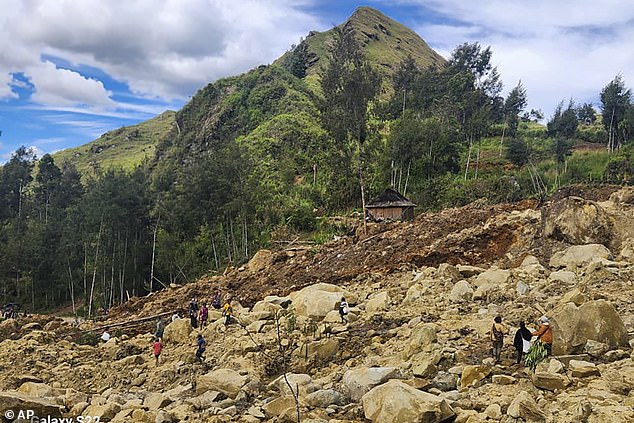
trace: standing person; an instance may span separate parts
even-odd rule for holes
[[[155,358],[155,366],[158,367],[159,363],[159,358],[163,348],[163,346],[160,339],[157,337],[154,342],[153,346],[153,350]]]
[[[203,337],[202,334],[198,334],[197,341],[197,346],[198,348],[196,352],[196,358],[200,360],[200,361],[204,361],[203,353],[205,352],[206,346],[206,342]]]
[[[537,331],[533,332],[531,335],[537,337],[537,341],[541,342],[544,346],[547,352],[548,356],[552,355],[552,349],[553,337],[552,328],[550,325],[549,319],[545,316],[540,317],[540,325]]]
[[[225,327],[229,325],[231,323],[231,319],[233,314],[233,309],[231,303],[231,298],[229,297],[223,307],[223,311],[222,313],[224,317],[225,315]]]
[[[501,316],[497,316],[494,318],[494,322],[491,329],[492,354],[496,361],[499,362],[505,334],[508,334],[509,330],[502,322]]]
[[[165,323],[162,317],[160,317],[157,323],[156,328],[155,337],[162,341],[163,336],[165,327]]]
[[[349,313],[349,306],[345,298],[343,297],[342,296],[341,301],[339,307],[339,312],[341,319],[341,323],[347,323],[348,321],[345,316]]]
[[[200,322],[200,327],[203,328],[205,327],[208,317],[208,309],[206,303],[203,303],[199,314],[200,314],[199,318]]]
[[[221,295],[219,291],[216,291],[213,297],[211,304],[213,308],[217,310],[221,308],[222,304],[222,299]]]
[[[198,305],[197,301],[195,297],[192,297],[192,299],[189,305],[189,311],[188,311],[192,328],[197,328],[198,324],[197,325],[198,315]]]
[[[523,354],[527,353],[530,347],[530,342],[532,338],[532,333],[526,328],[524,320],[519,323],[519,328],[516,332],[514,338],[514,342],[513,344],[516,350],[517,354],[516,363],[520,365],[523,355]]]

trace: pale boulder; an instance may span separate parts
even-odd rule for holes
[[[278,311],[282,310],[282,306],[277,304],[272,303],[267,301],[258,301],[253,307],[251,311],[253,313],[265,313],[261,316],[265,317],[257,320],[273,319]]]
[[[570,360],[568,367],[573,377],[577,377],[581,378],[593,376],[600,376],[600,371],[598,367],[594,363],[581,360]]]
[[[83,411],[83,415],[94,417],[98,417],[100,421],[107,421],[113,419],[117,413],[119,413],[122,409],[120,405],[116,403],[109,403],[101,405],[90,405]]]
[[[331,284],[319,283],[306,287],[299,291],[294,292],[289,295],[295,308],[296,314],[320,320],[323,319],[331,310],[335,309],[335,305],[345,296],[344,291],[339,287]]]
[[[481,273],[477,276],[475,280],[474,285],[479,288],[486,285],[491,285],[496,287],[500,287],[506,285],[510,279],[511,273],[509,270],[499,269],[493,267]]]
[[[548,210],[544,222],[544,232],[545,236],[576,245],[587,244],[601,244],[610,242],[614,234],[613,221],[608,213],[598,203],[578,197],[571,196],[553,204]]]
[[[54,396],[53,389],[52,387],[44,383],[32,382],[24,382],[17,390],[17,391],[32,397],[43,398],[50,397]]]
[[[565,268],[572,269],[585,267],[592,263],[610,259],[612,255],[609,249],[601,244],[588,244],[586,245],[574,245],[552,255],[549,264],[551,268]]]
[[[457,282],[463,277],[456,267],[447,263],[443,263],[438,266],[437,277],[448,279],[453,283]]]
[[[304,401],[312,407],[317,408],[326,408],[332,405],[341,405],[343,401],[342,395],[338,391],[331,389],[322,389],[311,393],[305,396]]]
[[[551,284],[556,283],[556,284],[571,285],[575,285],[577,282],[577,278],[576,273],[569,270],[559,270],[557,271],[551,272],[548,278],[548,282]]]
[[[304,344],[299,347],[296,354],[303,359],[314,360],[322,362],[332,359],[337,353],[339,349],[339,341],[333,337],[310,342]]]
[[[47,399],[32,397],[20,392],[12,391],[7,391],[5,392],[0,392],[0,409],[3,415],[6,410],[33,410],[36,416],[41,416],[62,417],[62,411],[59,405]]]
[[[365,306],[365,311],[370,314],[380,313],[388,309],[390,304],[390,298],[388,292],[384,291],[373,295],[367,302]]]
[[[362,367],[349,370],[344,374],[342,381],[345,390],[353,401],[358,401],[365,394],[374,387],[383,383],[391,379],[398,379],[402,377],[401,371],[397,368],[393,367]]]
[[[449,300],[455,303],[466,302],[470,301],[473,297],[474,291],[470,284],[465,280],[461,280],[455,284],[451,291],[449,295]]]
[[[166,343],[177,344],[189,344],[189,336],[192,330],[191,324],[189,319],[176,319],[165,327],[163,339]]]
[[[271,265],[273,260],[273,252],[269,250],[265,249],[261,249],[255,253],[255,254],[248,263],[247,267],[250,272],[259,272],[265,269]]]
[[[558,304],[565,304],[570,302],[573,303],[577,306],[581,305],[587,301],[587,297],[578,289],[580,288],[576,288],[568,292],[563,295]]]
[[[375,387],[362,397],[363,410],[366,418],[374,422],[389,423],[438,423],[447,421],[456,415],[445,399],[416,389],[400,381],[392,380],[385,384]]]
[[[420,283],[417,283],[408,288],[405,298],[403,301],[404,304],[411,304],[416,302],[422,298],[429,290]]]
[[[432,346],[437,342],[438,325],[431,323],[421,323],[412,328],[409,338],[409,354],[411,355],[420,351],[431,351]]]
[[[539,388],[550,391],[559,391],[565,388],[567,384],[567,380],[562,375],[557,373],[543,372],[537,372],[533,374],[532,379],[534,385]]]
[[[535,401],[527,391],[521,391],[512,401],[507,410],[507,415],[515,419],[521,418],[529,422],[546,422],[546,414],[540,409]]]
[[[629,345],[627,331],[623,322],[611,303],[604,300],[596,300],[584,303],[579,308],[572,303],[568,303],[552,316],[551,323],[553,327],[553,353],[559,355],[581,352],[588,339],[604,343],[612,348]]]
[[[491,367],[484,365],[466,365],[463,370],[460,381],[460,388],[463,389],[476,384],[480,381],[487,377],[491,372]]]
[[[242,388],[247,383],[248,378],[231,369],[218,369],[210,372],[197,378],[196,391],[199,395],[209,390],[221,392],[230,398],[235,398]]]

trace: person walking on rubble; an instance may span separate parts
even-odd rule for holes
[[[160,339],[157,337],[154,342],[153,346],[153,350],[155,358],[155,366],[158,367],[159,363],[159,358],[163,348],[163,346]]]
[[[231,319],[233,314],[233,308],[231,304],[231,298],[229,297],[223,307],[223,311],[222,312],[223,316],[225,316],[225,327],[227,326],[231,323]]]
[[[208,308],[205,302],[203,304],[200,310],[199,317],[199,323],[201,328],[205,328],[208,318]]]
[[[155,337],[159,339],[159,341],[162,341],[163,336],[165,328],[165,323],[162,317],[160,317],[158,321],[156,326]]]
[[[203,334],[198,334],[197,341],[197,345],[196,358],[201,361],[204,361],[203,353],[205,352],[206,346],[207,344],[202,335]]]
[[[540,318],[540,325],[537,331],[533,332],[531,335],[537,337],[537,341],[541,342],[546,350],[548,356],[552,355],[552,349],[553,337],[552,328],[549,319],[545,315]]]
[[[516,332],[514,338],[514,345],[517,354],[516,359],[516,364],[520,364],[523,357],[523,355],[527,353],[530,347],[530,342],[532,338],[532,333],[526,328],[524,320],[519,323],[519,328]]]
[[[349,307],[348,303],[344,297],[342,297],[341,300],[339,307],[339,312],[341,319],[341,323],[348,323],[348,321],[345,316],[349,313]]]
[[[491,329],[492,353],[493,357],[497,363],[499,362],[503,345],[504,337],[509,331],[507,327],[503,324],[501,316],[497,316],[494,318],[494,322]]]

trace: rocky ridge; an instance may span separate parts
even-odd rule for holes
[[[211,323],[202,331],[192,330],[188,320],[178,319],[166,327],[160,365],[155,367],[151,350],[152,328],[115,331],[112,340],[95,346],[83,345],[71,325],[57,318],[0,322],[0,369],[0,409],[33,409],[41,415],[99,416],[102,421],[176,422],[181,421],[225,422],[296,421],[298,410],[302,422],[586,422],[634,422],[634,369],[631,340],[634,336],[634,311],[632,304],[634,261],[634,190],[623,189],[596,201],[568,195],[538,208],[532,203],[487,207],[472,206],[419,216],[415,222],[372,227],[368,236],[355,235],[331,242],[320,249],[261,252],[247,265],[224,275],[137,299],[112,312],[107,324],[186,306],[190,295],[208,296],[218,286],[235,292],[238,323],[225,327],[219,312],[210,312]],[[501,364],[490,359],[488,333],[493,317],[500,314],[513,329],[521,319],[532,323],[545,312],[552,318],[556,357],[541,364],[534,373],[513,363],[512,336],[507,338]],[[204,363],[194,361],[195,339],[200,331],[209,343]],[[349,323],[342,325],[334,304],[344,295],[351,305]]]

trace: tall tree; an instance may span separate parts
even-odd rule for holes
[[[622,76],[619,74],[609,83],[603,89],[600,96],[602,105],[602,111],[603,125],[608,133],[608,137],[607,149],[611,152],[618,148],[621,144],[627,140],[625,131],[623,131],[622,123],[625,118],[627,109],[631,106],[631,90],[626,88]]]
[[[350,29],[337,27],[334,32],[334,37],[329,53],[329,63],[321,78],[321,86],[324,97],[320,108],[323,125],[340,144],[350,146],[350,142],[356,143],[356,149],[358,156],[358,170],[364,221],[365,223],[365,190],[363,178],[364,144],[368,135],[368,103],[378,95],[380,84],[380,74],[365,60],[363,52],[356,40],[354,31]]]
[[[502,155],[503,142],[506,128],[508,125],[508,135],[513,138],[516,138],[520,117],[520,113],[525,109],[527,102],[526,90],[523,86],[521,81],[519,81],[516,87],[513,88],[509,93],[504,103],[504,118],[506,125],[503,130],[502,136],[500,142],[499,155]]]
[[[557,107],[553,116],[547,124],[547,133],[554,139],[553,148],[553,152],[556,162],[556,178],[555,185],[559,186],[560,177],[562,170],[562,165],[565,169],[566,163],[566,158],[572,154],[572,140],[576,132],[578,122],[574,102],[570,100],[567,108],[563,110],[563,99]]]
[[[468,146],[468,154],[465,169],[465,180],[468,176],[473,146],[477,145],[475,178],[477,178],[480,152],[480,142],[492,119],[495,108],[496,102],[502,89],[502,84],[497,68],[491,64],[492,51],[489,47],[482,49],[479,43],[470,44],[466,43],[457,47],[453,52],[445,72],[447,80],[448,104],[456,110],[456,117],[461,126],[463,135]]]

